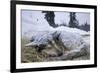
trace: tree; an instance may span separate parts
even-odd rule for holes
[[[69,27],[75,28],[74,27],[78,28],[79,23],[77,19],[76,18],[76,13],[74,12],[70,12],[70,16]]]
[[[56,26],[54,21],[55,15],[53,11],[42,11],[42,13],[45,13],[45,18],[49,24],[49,25],[53,27],[57,27],[57,24]]]
[[[79,29],[86,31],[90,31],[90,24],[87,23],[87,20],[85,23],[79,26]]]
[[[90,31],[90,25],[86,22],[85,21],[83,28],[83,30],[88,31]]]

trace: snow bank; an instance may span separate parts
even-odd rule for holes
[[[59,38],[59,39],[64,45],[68,50],[79,49],[81,49],[82,48],[81,45],[82,47],[85,43],[81,36],[78,34],[72,32],[62,31],[58,31],[54,34],[57,35],[59,35],[59,37],[57,36],[55,36]],[[79,47],[80,47],[81,48],[79,48]]]
[[[50,41],[54,40],[55,41],[53,38],[56,38],[54,37],[58,38],[58,41],[61,41],[67,49],[71,50],[72,49],[76,49],[82,45],[84,44],[84,42],[82,38],[79,34],[73,32],[63,31],[58,30],[60,31],[55,30],[57,31],[51,31],[53,32],[49,31],[44,32],[42,31],[43,32],[38,32],[33,35],[31,39],[32,41],[28,44],[26,45],[29,46],[33,46],[31,45],[35,46],[33,45],[38,45],[38,46],[42,44],[43,44],[47,45],[49,40]]]
[[[83,43],[83,39],[82,39],[81,35],[85,35],[89,33],[82,30],[75,28],[71,28],[62,26],[60,27],[54,28],[50,28],[39,31],[34,31],[30,33],[31,35],[31,39],[29,40],[33,40],[34,43],[38,45],[43,44],[47,44],[48,42],[48,40],[53,40],[54,36],[59,37],[56,35],[60,34],[59,39],[61,39],[61,41],[65,44],[63,45],[67,45],[65,46],[69,48],[71,47],[75,48],[75,46],[79,46]]]
[[[89,34],[89,33],[83,30],[77,29],[78,28],[73,28],[62,26],[55,28],[56,31],[64,31],[74,33],[81,35],[84,35]]]

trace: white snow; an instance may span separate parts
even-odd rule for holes
[[[32,37],[33,42],[30,43],[25,46],[39,45],[44,44],[48,44],[49,39],[50,40],[53,40],[52,33],[53,35],[54,31],[50,32],[52,31],[38,31],[34,33]]]
[[[84,35],[89,34],[88,32],[75,28],[71,28],[63,26],[61,26],[57,28],[54,29],[58,31],[63,31],[75,33],[80,35]]]
[[[74,31],[72,29],[68,28],[67,29],[65,32],[63,28],[63,30],[59,28],[57,28],[51,31],[39,31],[33,34],[32,39],[34,39],[33,42],[38,45],[43,44],[47,44],[49,39],[50,41],[53,40],[54,35],[55,37],[59,37],[56,35],[60,35],[59,38],[64,44],[67,48],[71,48],[72,49],[77,48],[84,43],[84,42],[80,34],[73,32],[69,31],[71,30]],[[58,31],[58,29],[59,29],[59,30]],[[55,32],[56,32],[56,33],[55,34]]]
[[[71,32],[63,31],[57,31],[56,35],[59,34],[61,34],[59,36],[59,40],[62,41],[63,45],[64,43],[64,47],[65,45],[67,49],[71,50],[76,49],[81,49],[79,47],[83,45],[85,44],[84,40],[82,38],[79,34]],[[82,48],[83,47],[81,47],[81,48]]]
[[[26,16],[25,17],[23,16],[23,20],[22,20],[22,37],[25,36],[29,37],[29,38],[33,36],[33,34],[36,34],[37,32],[42,32],[43,31],[44,32],[44,31],[52,30],[53,29],[53,27],[50,27],[50,25],[48,24],[48,22],[44,19],[44,15],[41,15],[41,12],[39,12],[40,16],[39,17],[36,17],[36,19],[34,19],[34,17],[29,17],[27,16],[27,18],[26,18]],[[27,21],[25,21],[25,18]],[[29,18],[28,20],[26,19]],[[31,21],[29,21],[30,19]],[[32,20],[33,19],[33,20]],[[30,23],[29,22],[30,22]]]

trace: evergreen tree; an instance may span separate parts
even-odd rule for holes
[[[85,23],[79,26],[79,29],[86,31],[90,31],[90,24],[87,23],[87,20]]]
[[[57,24],[56,26],[54,21],[55,15],[53,11],[42,11],[42,13],[45,13],[45,18],[49,24],[49,25],[53,27],[57,27]]]
[[[84,30],[86,31],[90,31],[90,26],[86,21],[84,25]]]
[[[74,27],[78,28],[79,23],[77,19],[76,18],[76,13],[74,12],[70,12],[70,16],[69,27],[75,28]]]

